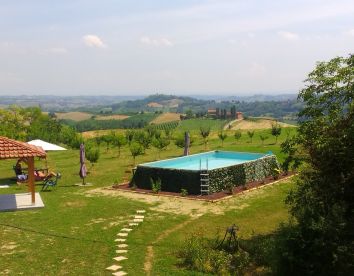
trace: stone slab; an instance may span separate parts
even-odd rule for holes
[[[123,271],[117,271],[119,272],[112,273],[112,275],[117,276],[122,276],[127,275],[127,273]]]
[[[129,223],[129,226],[138,226],[140,224],[136,223]]]
[[[123,268],[121,266],[117,265],[113,265],[111,266],[106,268],[106,270],[114,271],[118,271],[116,270]]]
[[[119,249],[121,250],[116,250],[116,253],[120,254],[123,253],[127,253],[128,251],[129,250]]]
[[[144,219],[144,216],[142,215],[137,215],[133,218],[138,219]]]
[[[125,248],[129,246],[126,244],[119,244],[118,247],[121,248]]]
[[[117,236],[124,237],[128,236],[128,233],[118,233]]]
[[[143,219],[133,219],[133,222],[143,222]]]
[[[121,231],[125,232],[129,232],[133,230],[134,229],[128,228],[122,228]]]
[[[123,239],[119,238],[114,240],[117,242],[125,242],[126,240],[127,239]]]
[[[30,209],[39,208],[43,208],[44,204],[39,193],[37,191],[35,194],[35,204],[32,204],[31,199],[31,195],[30,193],[8,194],[1,194],[0,197],[0,211],[12,211]]]
[[[118,256],[114,258],[113,259],[119,262],[124,260],[129,259],[127,257],[123,256]]]
[[[139,214],[147,212],[144,210],[137,210],[136,212]]]

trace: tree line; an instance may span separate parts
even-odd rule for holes
[[[81,136],[70,126],[62,125],[60,122],[46,114],[42,113],[41,109],[37,107],[32,107],[24,108],[13,105],[6,109],[0,109],[0,135],[10,138],[23,141],[29,141],[35,139],[39,139],[53,143],[62,143],[74,148],[79,148],[80,144],[83,140]]]

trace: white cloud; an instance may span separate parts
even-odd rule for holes
[[[86,35],[82,38],[86,46],[90,47],[101,48],[105,48],[108,46],[96,35]]]
[[[157,46],[157,47],[161,46],[170,47],[174,45],[169,39],[165,38],[152,38],[148,36],[144,36],[140,38],[140,42],[147,45]]]
[[[68,53],[68,50],[65,48],[52,48],[48,49],[49,54],[50,53],[57,54],[64,54]]]
[[[299,40],[300,38],[298,34],[286,31],[279,31],[278,34],[280,37],[286,40],[293,41]]]

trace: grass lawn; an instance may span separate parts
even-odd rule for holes
[[[179,125],[177,129],[177,131],[190,131],[193,133],[198,133],[200,127],[210,127],[212,131],[218,131],[222,129],[225,124],[226,124],[227,120],[223,120],[205,119],[190,119],[186,120],[182,120]]]
[[[225,227],[235,223],[239,225],[241,238],[249,239],[253,233],[260,234],[269,233],[275,229],[279,223],[288,217],[283,201],[292,185],[290,181],[259,190],[218,203],[191,203],[158,197],[152,202],[145,199],[132,198],[119,194],[108,195],[93,193],[93,189],[109,186],[116,180],[120,181],[128,168],[132,167],[132,159],[127,147],[123,149],[119,159],[117,149],[112,148],[107,152],[102,144],[100,160],[92,169],[87,181],[93,183],[93,187],[81,188],[73,185],[80,182],[78,175],[79,167],[79,152],[75,150],[49,153],[49,165],[52,170],[60,171],[63,176],[55,190],[41,193],[46,208],[29,211],[0,213],[0,274],[17,275],[21,274],[38,275],[109,275],[105,268],[113,264],[112,258],[116,256],[116,244],[114,240],[120,229],[126,224],[137,209],[147,209],[145,221],[130,233],[127,242],[129,246],[128,259],[122,262],[124,270],[132,275],[144,275],[144,263],[150,262],[152,275],[198,275],[198,273],[178,267],[179,261],[175,253],[183,244],[184,239],[193,232],[202,230],[208,235],[213,236],[218,230],[223,232]],[[265,131],[257,131],[251,144],[246,134],[236,143],[230,131],[223,148],[215,133],[211,134],[208,150],[217,149],[258,152],[273,151],[282,160],[279,145],[287,135],[285,130],[279,138],[278,144],[274,145],[274,136],[269,138],[262,147],[257,135]],[[0,161],[0,184],[7,184],[13,175],[12,166],[16,161]],[[161,159],[181,155],[183,150],[171,144],[166,151],[161,152]],[[145,155],[137,158],[138,163],[155,160],[157,156],[157,149],[148,149]],[[0,193],[16,193],[26,191],[26,187],[14,185],[7,189],[0,189]],[[191,149],[192,153],[203,151],[204,147],[198,137]],[[173,208],[178,204],[183,211],[184,204],[195,204],[190,214]],[[152,250],[153,256],[148,256],[147,249]]]

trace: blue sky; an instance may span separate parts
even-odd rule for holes
[[[30,94],[81,95],[121,95],[161,93],[187,94],[215,94],[234,95],[295,93],[304,86],[303,81],[318,61],[327,60],[336,56],[345,56],[354,51],[354,2],[347,0],[330,1],[326,0],[272,1],[204,0],[147,1],[127,0],[66,0],[59,1],[21,0],[1,0],[0,5],[0,95]]]

